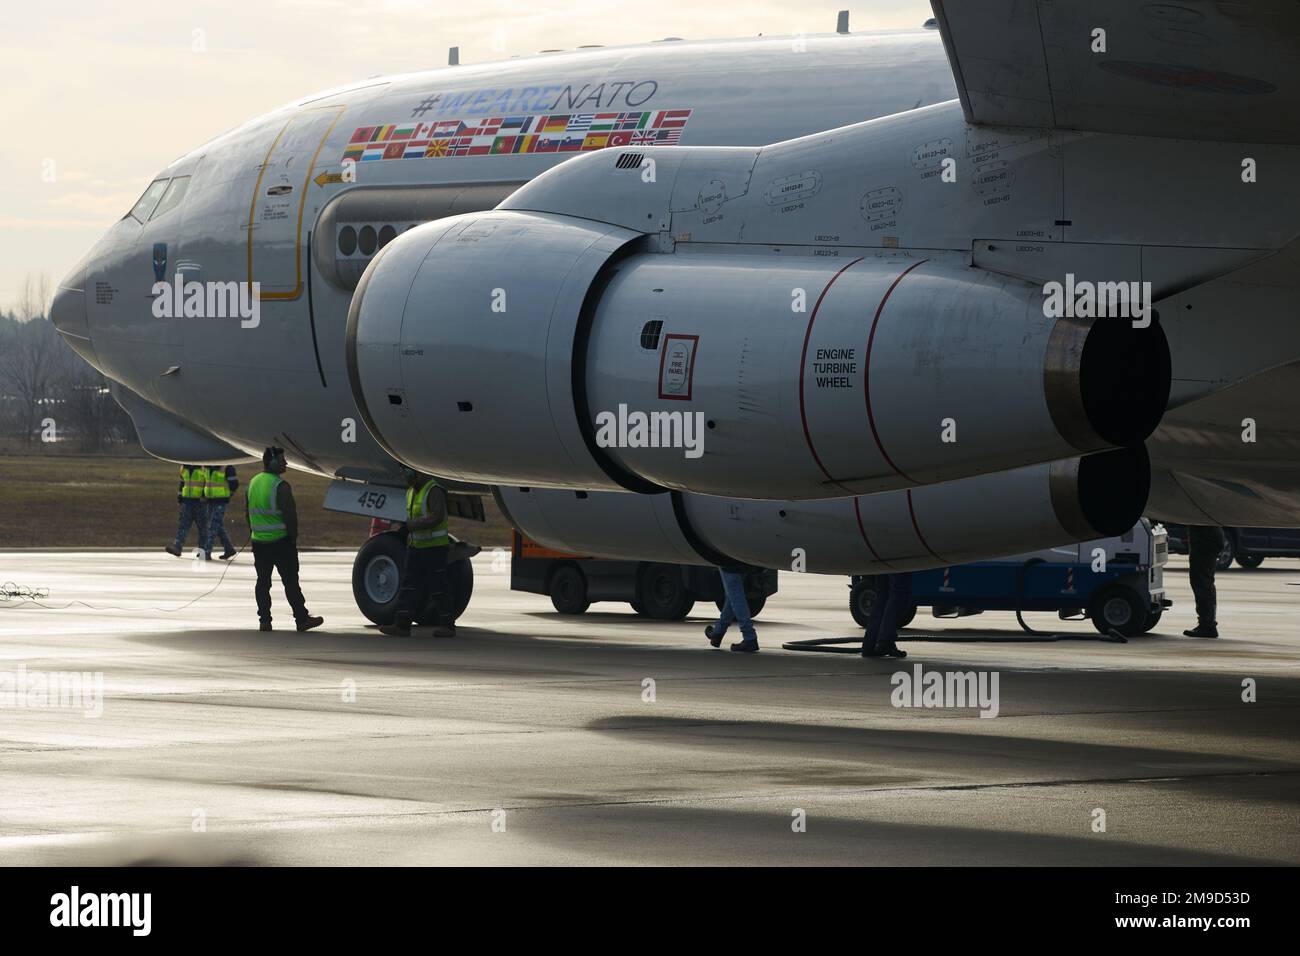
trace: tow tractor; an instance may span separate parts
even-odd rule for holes
[[[1090,620],[1098,632],[1109,637],[1113,631],[1126,638],[1148,632],[1158,625],[1163,610],[1173,603],[1164,596],[1163,571],[1169,557],[1166,529],[1144,518],[1122,535],[997,559],[916,572],[912,574],[913,605],[904,611],[899,627],[912,622],[918,606],[931,606],[934,618],[966,617],[994,610],[1014,611],[1023,630],[1037,634],[1024,621],[1022,611],[1057,611],[1061,620]],[[850,608],[855,621],[865,629],[876,592],[876,576],[854,576],[850,585]]]

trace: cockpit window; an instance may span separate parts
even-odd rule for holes
[[[143,224],[157,205],[167,185],[168,179],[153,181],[128,214]]]
[[[160,216],[181,203],[187,191],[190,180],[190,176],[181,176],[171,180],[162,196],[161,200],[149,218],[151,220]]]

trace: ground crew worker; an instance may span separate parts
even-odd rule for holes
[[[1188,526],[1189,576],[1194,597],[1198,623],[1195,628],[1183,631],[1186,637],[1217,638],[1217,597],[1215,579],[1218,558],[1225,544],[1225,537],[1221,528],[1214,526]]]
[[[178,530],[174,543],[164,549],[169,553],[177,557],[181,556],[190,525],[197,525],[198,545],[209,558],[211,546],[208,537],[209,524],[205,496],[207,468],[186,463],[181,466],[177,498],[180,508]]]
[[[419,619],[427,606],[432,605],[436,614],[435,637],[454,637],[456,632],[446,571],[450,540],[448,524],[446,493],[436,480],[413,469],[404,469],[407,485],[406,502],[408,539],[406,556],[394,624],[379,628],[382,633],[397,636],[409,636],[413,619]]]
[[[288,467],[282,448],[265,449],[263,456],[263,471],[253,477],[246,492],[246,513],[251,532],[256,576],[255,595],[261,631],[272,631],[270,587],[272,568],[278,573],[288,602],[293,610],[297,631],[304,632],[323,624],[323,618],[309,614],[299,583],[299,561],[297,549],[297,520],[295,504],[289,484],[280,477]]]
[[[238,554],[224,526],[224,516],[231,497],[240,486],[234,466],[220,466],[214,465],[207,468],[207,479],[205,485],[205,497],[208,509],[208,526],[206,558],[211,560],[211,550],[218,536],[224,549],[219,559],[228,560]]]
[[[894,573],[877,576],[875,595],[864,635],[862,657],[886,657],[905,658],[908,654],[896,645],[898,621],[912,601],[911,573]]]
[[[759,650],[758,640],[745,593],[745,576],[748,569],[742,566],[718,568],[724,592],[724,602],[718,621],[706,627],[705,634],[713,647],[718,648],[727,629],[733,623],[738,623],[742,637],[741,641],[731,643],[730,650],[734,652],[753,653]]]

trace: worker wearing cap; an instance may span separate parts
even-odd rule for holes
[[[210,557],[209,523],[205,491],[208,475],[206,467],[186,464],[180,466],[177,499],[180,509],[177,535],[172,545],[165,547],[165,551],[177,557],[181,556],[190,525],[196,525],[199,545],[206,557]]]
[[[232,465],[222,466],[214,465],[208,467],[204,492],[208,511],[208,522],[207,545],[204,557],[211,559],[211,551],[216,539],[220,538],[224,550],[220,557],[224,561],[234,557],[237,553],[224,525],[224,516],[231,497],[239,486],[236,470]]]
[[[407,552],[394,622],[380,629],[383,633],[398,636],[410,636],[412,620],[420,618],[426,601],[431,603],[436,613],[435,637],[454,637],[456,632],[446,571],[450,538],[448,526],[446,493],[436,480],[413,469],[406,469]]]
[[[272,447],[265,450],[263,456],[263,471],[253,477],[246,492],[246,513],[251,532],[256,576],[255,595],[261,631],[272,631],[270,587],[272,569],[278,573],[288,602],[293,610],[297,631],[303,632],[323,624],[323,618],[309,614],[299,583],[299,559],[297,549],[297,515],[291,487],[281,476],[287,468],[287,463],[282,449]]]

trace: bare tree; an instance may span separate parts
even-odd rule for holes
[[[62,346],[56,331],[46,318],[50,299],[50,285],[48,277],[43,274],[38,277],[28,275],[25,279],[17,306],[16,323],[10,323],[0,347],[0,389],[17,403],[19,423],[26,443],[31,443],[36,433],[43,405],[52,400],[60,369]]]

